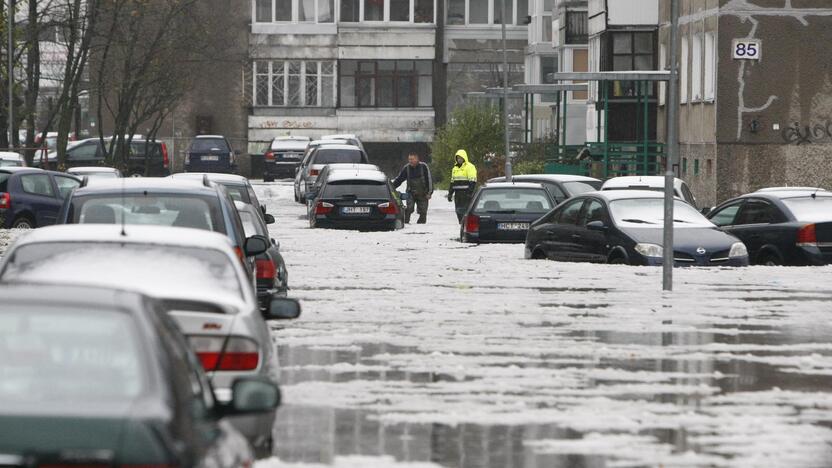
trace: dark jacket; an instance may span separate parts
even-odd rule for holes
[[[429,167],[426,163],[420,162],[416,167],[409,165],[411,164],[406,164],[402,169],[397,177],[392,182],[393,187],[396,188],[402,184],[406,180],[408,181],[419,178],[420,174],[427,181],[428,187],[428,194],[432,194],[434,190],[433,183]]]

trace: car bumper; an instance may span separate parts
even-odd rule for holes
[[[338,229],[355,230],[390,230],[396,228],[396,217],[390,217],[380,220],[335,220],[322,216],[316,216],[314,224],[316,228]]]
[[[824,247],[823,249],[813,246],[799,246],[799,250],[804,261],[802,264],[810,266],[822,266],[832,264],[832,248],[828,248]]]
[[[264,174],[275,177],[285,177],[287,178],[294,177],[299,166],[299,162],[276,162],[272,163],[265,163],[264,168]]]
[[[749,259],[746,255],[742,257],[734,257],[724,261],[719,261],[713,262],[706,259],[697,259],[691,262],[687,261],[674,261],[674,267],[744,267],[749,265]],[[663,265],[663,259],[658,257],[642,257],[639,264],[647,266],[659,266]]]
[[[233,173],[234,167],[226,163],[219,163],[196,161],[192,161],[192,162],[184,166],[184,172],[197,172],[220,173]]]
[[[490,234],[485,234],[481,233],[475,234],[469,233],[465,233],[463,237],[466,242],[483,243],[515,244],[525,244],[526,241],[527,231],[523,231],[521,232],[509,232]]]

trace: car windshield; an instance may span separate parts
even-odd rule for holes
[[[616,200],[610,202],[610,212],[615,224],[632,227],[637,226],[662,225],[664,218],[664,200],[660,198],[637,198]],[[676,227],[714,227],[711,222],[686,202],[679,200],[674,200],[674,220]]]
[[[237,184],[225,183],[221,183],[225,188],[228,193],[234,201],[240,201],[247,204],[251,204],[251,199],[246,186]]]
[[[87,176],[91,178],[108,178],[106,179],[118,178],[118,174],[114,172],[110,171],[105,172],[95,171],[72,171],[71,174],[79,176]]]
[[[13,251],[2,274],[2,280],[43,281],[70,281],[83,284],[102,286],[123,287],[128,284],[138,288],[150,295],[162,298],[175,298],[185,292],[196,297],[202,294],[213,295],[220,291],[238,298],[242,296],[242,289],[231,257],[218,250],[203,248],[130,243],[88,242],[49,242],[24,245]]]
[[[574,196],[586,193],[600,190],[602,183],[599,181],[573,181],[569,182],[565,182],[562,184],[568,192],[570,196]]]
[[[154,225],[191,228],[226,233],[217,198],[183,195],[152,194],[148,195],[129,193],[124,195],[91,196],[77,197],[72,202],[73,224],[121,224]]]
[[[207,152],[212,151],[227,152],[229,149],[225,140],[220,138],[197,138],[191,144],[190,151],[195,152]]]
[[[243,226],[245,235],[246,237],[250,237],[254,235],[260,235],[268,237],[268,233],[264,232],[260,229],[260,225],[257,221],[252,213],[247,210],[240,210],[239,213]]]
[[[313,164],[320,164],[353,163],[367,163],[366,156],[359,149],[343,149],[321,148],[315,154]]]
[[[797,221],[804,222],[815,222],[832,221],[832,197],[824,196],[814,198],[808,197],[787,198],[782,201],[793,214]]]
[[[147,381],[146,368],[142,358],[146,353],[139,344],[134,319],[124,312],[95,308],[49,307],[13,303],[0,305],[0,342],[7,358],[0,359],[0,405],[10,409],[20,404],[55,404],[81,402],[130,402],[144,390]]]
[[[528,188],[499,188],[483,190],[480,195],[475,206],[475,211],[480,212],[503,212],[526,213],[543,213],[552,209],[552,204],[544,189]]]
[[[322,197],[329,199],[347,198],[366,199],[389,199],[390,195],[386,182],[372,181],[366,181],[346,180],[344,181],[331,182],[327,184]]]

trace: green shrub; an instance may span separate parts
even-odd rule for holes
[[[454,161],[454,155],[460,149],[464,149],[468,153],[469,159],[478,169],[480,181],[484,180],[488,173],[488,169],[502,159],[503,147],[503,126],[499,108],[484,104],[473,104],[458,109],[452,113],[451,117],[446,125],[440,128],[434,141],[431,145],[431,171],[437,187],[445,189],[449,186],[450,177]]]

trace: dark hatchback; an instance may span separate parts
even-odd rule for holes
[[[486,242],[521,243],[525,241],[530,224],[551,210],[556,204],[549,191],[539,184],[517,182],[519,183],[492,183],[480,188],[474,197],[463,219],[460,231],[460,241],[465,242],[481,243]]]
[[[0,464],[5,467],[228,467],[250,466],[254,457],[246,439],[224,419],[228,416],[274,411],[281,401],[278,386],[259,377],[235,380],[229,404],[216,401],[210,384],[196,356],[161,303],[141,294],[118,290],[43,284],[8,284],[0,287],[2,324],[0,334],[3,351],[14,359],[0,359]]]
[[[569,200],[531,225],[526,242],[525,257],[532,259],[638,265],[661,265],[663,253],[663,194],[652,191],[616,190],[585,194]],[[674,201],[674,257],[676,266],[748,266],[748,256],[744,244],[734,236],[721,231],[691,206],[680,199]]]
[[[170,161],[167,147],[165,142],[140,140],[132,140],[125,175],[133,177],[147,176],[152,177],[162,177],[170,174]],[[66,168],[79,167],[109,166],[105,159],[106,150],[100,139],[92,138],[74,142],[68,147],[66,153]],[[50,153],[48,160],[48,167],[54,171],[57,167],[57,157],[56,153]],[[35,163],[40,163],[36,158]]]
[[[185,172],[200,172],[233,173],[237,173],[236,155],[230,143],[224,136],[216,135],[201,135],[194,138],[187,149],[184,161],[184,168]]]
[[[293,178],[303,158],[307,148],[311,140],[307,137],[292,136],[276,137],[271,143],[268,150],[264,154],[264,171],[263,178],[264,182],[271,182],[278,178]]]
[[[713,209],[707,216],[710,220],[725,231],[741,239],[748,248],[750,259],[752,264],[801,266],[812,265],[824,265],[832,263],[832,193],[820,190],[779,190],[755,192],[727,201]]]
[[[526,174],[511,177],[513,182],[524,182],[540,184],[549,191],[557,205],[569,198],[586,193],[600,190],[603,183],[598,179],[583,176],[560,174]],[[505,177],[494,178],[487,180],[489,184],[497,182],[505,182]]]
[[[261,217],[262,213],[258,214],[258,210],[251,205],[237,201],[235,203],[242,221],[246,236],[261,236],[270,240],[268,251],[255,256],[257,297],[261,310],[267,310],[273,297],[277,295],[285,296],[288,290],[288,273],[285,261],[280,252],[280,244],[270,237],[267,225],[275,223],[275,218],[271,215],[267,214]]]
[[[311,228],[336,228],[360,230],[394,230],[402,228],[404,224],[404,210],[400,201],[392,189],[385,174],[378,171],[342,171],[331,173],[317,194],[310,193],[309,216]]]
[[[73,189],[81,185],[81,180],[71,175],[32,168],[18,167],[1,167],[0,172],[0,228],[30,229],[55,224],[60,209],[65,199]]]

